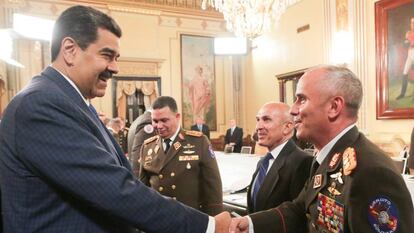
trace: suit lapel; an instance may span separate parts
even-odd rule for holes
[[[326,187],[327,183],[328,177],[332,172],[337,170],[339,165],[342,164],[341,160],[333,167],[329,169],[329,164],[332,158],[336,153],[340,153],[340,159],[344,151],[348,146],[353,144],[356,140],[358,138],[359,132],[356,126],[352,128],[338,140],[322,163],[316,171],[314,177],[311,178],[311,182],[309,186],[307,198],[305,204],[307,208],[321,190]],[[313,188],[315,176],[322,174],[322,181],[321,186],[317,188]]]
[[[100,132],[98,123],[102,124],[102,126],[110,138],[115,149],[116,150],[117,156],[121,165],[127,164],[120,158],[122,154],[122,150],[117,144],[113,138],[111,134],[101,122],[97,122],[94,115],[89,109],[84,100],[72,85],[57,71],[53,67],[48,66],[42,73],[44,76],[54,83],[55,83],[58,88],[62,90],[63,95],[65,95],[72,100],[72,101],[80,110],[83,114],[83,116],[89,119],[90,123],[96,127],[98,132]],[[99,141],[103,144],[109,153],[111,153],[111,150],[104,137],[105,136],[100,134],[98,137]]]
[[[164,155],[163,158],[164,156],[161,166],[160,170],[162,170],[176,155],[182,148],[182,143],[184,140],[182,134],[183,136],[183,130],[180,130],[179,134],[177,136],[174,141],[173,141],[169,150],[166,155],[164,152],[165,157]],[[160,141],[162,141],[161,139]],[[161,148],[163,148],[162,146]]]
[[[267,200],[270,198],[269,197],[276,188],[279,180],[279,172],[281,168],[285,165],[286,160],[292,151],[293,149],[293,142],[289,140],[287,144],[282,149],[276,159],[273,163],[272,166],[266,176],[258,195],[258,200]],[[262,195],[266,195],[264,196],[262,198]]]

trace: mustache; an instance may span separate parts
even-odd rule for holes
[[[113,74],[113,72],[108,70],[106,70],[102,72],[99,74],[99,77],[103,78],[108,79],[112,78]]]

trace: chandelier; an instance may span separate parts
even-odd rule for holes
[[[202,9],[206,9],[208,5],[222,13],[226,22],[227,29],[234,32],[236,36],[250,38],[248,39],[253,39],[263,34],[264,32],[269,31],[273,23],[279,20],[280,16],[284,13],[287,7],[301,0],[202,0]]]

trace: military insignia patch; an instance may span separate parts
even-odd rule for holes
[[[154,136],[149,138],[144,141],[144,144],[147,144],[157,139],[158,139],[159,136],[157,135]]]
[[[330,196],[333,197],[338,196],[336,195],[341,195],[341,194],[336,188],[336,182],[332,182],[330,186],[327,188],[329,193],[330,193]]]
[[[343,169],[344,175],[350,175],[357,165],[356,153],[354,148],[350,147],[349,147],[344,151],[343,156]]]
[[[371,201],[369,205],[368,212],[369,212],[368,219],[371,225],[375,232],[380,233],[392,233],[396,232],[398,228],[399,218],[398,210],[396,206],[388,197],[384,196],[378,196]]]
[[[331,169],[335,167],[339,161],[340,153],[336,153],[332,158],[329,164],[329,168]]]
[[[215,158],[215,154],[211,144],[210,143],[209,147],[208,151],[209,149],[209,155],[213,158]]]
[[[340,182],[338,183],[343,184],[342,173],[342,169],[340,169],[340,171],[336,173],[330,175],[331,178],[335,179],[335,181]]]
[[[143,128],[145,133],[150,134],[154,132],[154,127],[150,124],[148,124],[143,127],[145,128]]]
[[[315,189],[320,187],[322,183],[322,175],[320,174],[318,174],[314,176],[314,180],[313,187]]]
[[[175,142],[173,145],[175,149],[176,150],[177,150],[181,147],[181,143],[179,142]]]
[[[325,232],[342,233],[344,226],[344,205],[327,196],[323,194],[319,193],[318,198],[317,206],[318,214],[317,224],[329,231],[320,231]]]
[[[153,151],[152,148],[150,148],[147,153],[147,155],[152,155]]]
[[[186,144],[188,145],[184,145],[183,148],[186,149],[190,149],[195,147],[195,146],[188,143]]]
[[[185,131],[186,135],[194,136],[196,137],[200,137],[204,134],[202,132],[196,131],[186,131],[186,133]]]

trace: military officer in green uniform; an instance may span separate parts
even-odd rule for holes
[[[300,78],[296,91],[296,100],[291,109],[297,131],[298,139],[313,143],[317,151],[311,170],[309,178],[298,197],[291,202],[285,202],[275,208],[253,214],[247,217],[237,218],[232,221],[230,228],[231,233],[340,233],[408,233],[414,231],[414,213],[413,204],[407,187],[401,175],[388,156],[359,132],[356,123],[358,115],[358,111],[362,101],[362,84],[352,71],[346,68],[334,66],[319,66],[309,70]]]
[[[214,153],[208,139],[201,132],[195,131],[185,131],[180,128],[180,115],[177,111],[177,105],[175,100],[171,97],[165,96],[160,96],[153,104],[152,120],[154,128],[158,134],[146,140],[141,148],[140,167],[140,180],[147,185],[153,188],[163,195],[168,196],[187,205],[200,210],[210,215],[216,215],[222,211],[222,187],[220,175]]]

